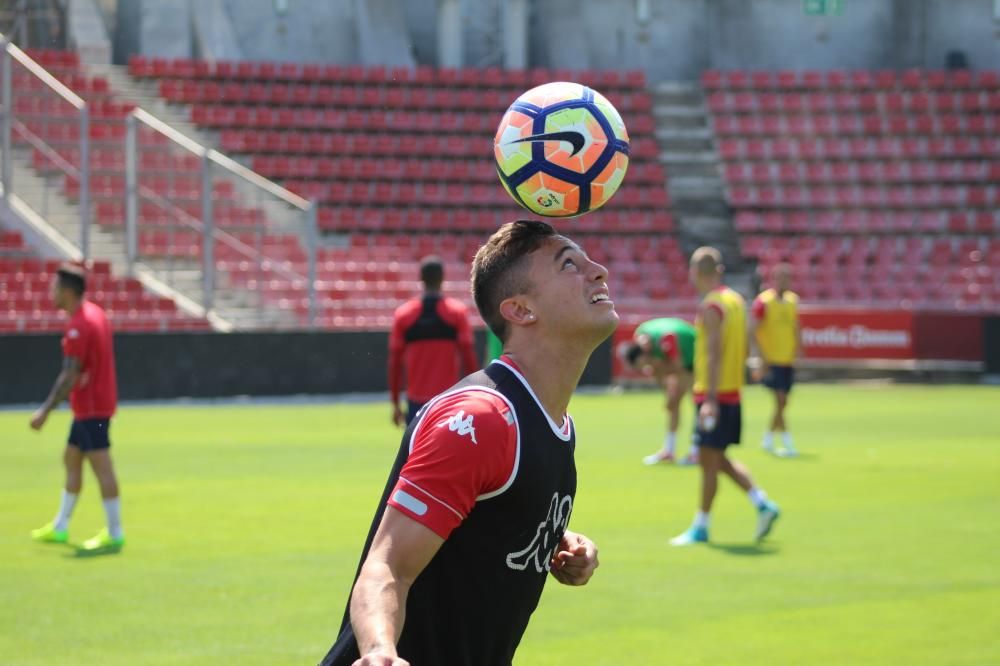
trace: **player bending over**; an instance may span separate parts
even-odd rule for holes
[[[423,665],[472,666],[509,665],[549,575],[565,585],[585,585],[598,565],[597,548],[589,538],[568,530],[576,489],[575,430],[566,408],[591,354],[615,329],[619,318],[608,296],[606,269],[590,260],[577,245],[543,222],[519,221],[502,226],[477,253],[472,268],[472,289],[479,312],[504,345],[505,355],[426,404],[406,431],[371,527],[337,640],[322,662],[326,666]]]
[[[678,318],[659,318],[646,321],[638,326],[632,340],[622,344],[621,357],[633,369],[652,374],[665,391],[668,420],[667,433],[663,447],[658,451],[645,457],[642,462],[647,465],[654,465],[661,462],[674,462],[681,400],[691,387],[694,357],[695,329],[690,323]],[[698,464],[698,444],[693,444],[687,457],[681,460],[681,464]]]

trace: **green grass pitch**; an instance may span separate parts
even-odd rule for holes
[[[725,480],[713,515],[712,546],[671,550],[666,540],[687,526],[695,506],[699,474],[693,469],[639,464],[662,441],[662,397],[653,393],[578,396],[571,407],[578,429],[579,490],[571,526],[599,543],[602,564],[589,587],[564,588],[550,580],[516,659],[525,665],[920,664],[1000,664],[1000,404],[1000,388],[839,385],[800,385],[795,391],[789,419],[804,457],[794,461],[767,457],[757,445],[769,404],[762,388],[747,389],[744,443],[735,453],[785,511],[771,539],[758,549],[751,544],[754,515],[747,499]],[[0,662],[8,666],[65,663],[109,666],[147,664],[315,664],[333,640],[368,523],[399,440],[385,404],[176,407],[123,408],[111,431],[122,485],[127,548],[119,555],[79,560],[70,548],[32,544],[27,532],[52,518],[62,478],[60,456],[69,421],[65,411],[53,417],[42,434],[29,432],[27,412],[0,412]],[[74,542],[89,537],[104,523],[95,483],[89,471],[70,533]]]

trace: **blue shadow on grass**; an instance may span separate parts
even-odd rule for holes
[[[770,542],[760,543],[719,543],[710,541],[705,545],[711,549],[721,551],[728,555],[743,556],[768,556],[778,554],[781,549],[775,544]]]
[[[122,548],[118,547],[112,547],[93,550],[87,550],[75,544],[70,544],[70,548],[72,548],[72,552],[65,554],[64,557],[72,559],[90,559],[108,556],[118,555],[122,552]]]

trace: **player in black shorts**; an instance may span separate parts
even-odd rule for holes
[[[598,564],[597,548],[589,538],[568,530],[576,489],[574,427],[566,409],[592,351],[614,331],[619,318],[608,296],[605,268],[591,261],[577,245],[542,222],[520,221],[502,226],[477,253],[472,270],[473,294],[483,319],[504,344],[505,355],[429,402],[407,428],[370,530],[336,642],[321,663],[325,666],[476,666],[509,665],[549,575],[566,585],[586,585]]]

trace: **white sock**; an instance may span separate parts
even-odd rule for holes
[[[696,512],[696,514],[693,523],[693,527],[698,528],[703,528],[707,529],[709,527],[710,517],[709,513],[700,510]]]
[[[793,450],[794,448],[791,436],[788,431],[783,431],[782,436],[783,445],[786,449]]]
[[[108,530],[110,537],[116,539],[123,537],[123,532],[121,522],[121,515],[120,498],[116,497],[102,500],[107,519]]]
[[[763,446],[767,448],[773,447],[773,431],[765,431],[763,438]]]
[[[676,432],[669,432],[666,437],[664,447],[664,449],[667,453],[672,454],[674,453],[676,444]]]
[[[760,508],[765,503],[767,496],[763,490],[757,487],[753,487],[748,492],[748,496],[753,505],[757,508]]]
[[[59,509],[53,521],[55,530],[64,530],[68,529],[70,519],[79,495],[67,491],[63,488]]]
[[[692,443],[689,455],[693,457],[697,457],[699,454],[699,448],[698,444],[694,443]]]

